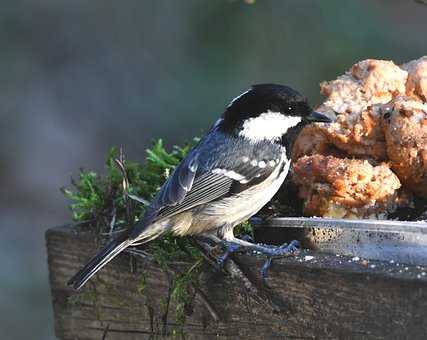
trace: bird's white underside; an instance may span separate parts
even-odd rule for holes
[[[302,118],[297,116],[286,116],[279,112],[268,111],[263,113],[257,117],[248,119],[243,123],[243,127],[239,134],[241,136],[250,140],[254,142],[262,140],[273,140],[280,137],[284,134],[291,128],[295,126],[301,122]]]
[[[211,204],[201,213],[202,215],[215,216],[215,222],[221,224],[232,226],[236,225],[241,222],[252,216],[257,212],[276,194],[283,182],[288,172],[290,164],[290,161],[286,159],[286,155],[284,153],[279,164],[284,163],[283,170],[279,165],[268,178],[257,185],[252,186],[240,193],[231,197],[226,197]]]

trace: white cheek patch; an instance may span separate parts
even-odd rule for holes
[[[247,120],[243,123],[243,129],[239,133],[239,135],[252,141],[269,140],[273,140],[280,137],[288,131],[288,129],[294,127],[301,122],[302,118],[297,116],[286,116],[278,112],[266,111],[268,112],[262,114],[255,118],[251,118]]]

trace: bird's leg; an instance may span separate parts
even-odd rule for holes
[[[280,246],[267,245],[254,243],[249,236],[244,238],[236,238],[233,233],[233,227],[225,226],[218,230],[219,237],[213,234],[205,235],[216,244],[221,244],[226,248],[222,255],[217,257],[217,261],[220,266],[223,267],[228,257],[235,252],[248,250],[266,255],[268,257],[261,269],[261,278],[266,278],[268,270],[272,262],[272,258],[277,257],[290,256],[295,254],[299,249],[299,241],[295,240],[292,241],[288,244],[284,244]]]
[[[223,240],[212,234],[205,234],[205,235],[194,238],[196,244],[201,250],[205,258],[207,258],[209,263],[216,269],[229,274],[233,280],[240,281],[243,286],[256,302],[276,313],[281,311],[283,308],[276,304],[267,293],[259,288],[258,284],[248,277],[244,272],[238,263],[231,258],[224,262],[224,267],[218,267],[217,262],[216,263],[218,256],[212,256],[212,246],[208,244],[206,239],[208,239],[217,245],[222,245]],[[209,259],[212,257],[215,259]]]
[[[239,251],[244,250],[242,246],[243,245],[238,244],[234,242],[230,242],[217,238],[219,242],[225,246],[225,251],[223,255],[219,257],[218,258],[218,263],[221,267],[224,266],[224,263],[230,255]],[[242,240],[250,243],[254,240],[251,239],[253,238],[248,235],[243,235],[241,239]]]
[[[213,234],[205,234],[207,235],[203,235],[214,243],[214,244],[223,246],[225,249],[223,254],[219,256],[215,256],[218,264],[222,269],[224,266],[225,262],[229,256],[230,255],[240,250],[241,246],[237,244],[230,242],[224,240],[220,238]]]
[[[261,253],[268,256],[267,260],[266,260],[261,269],[261,276],[264,280],[266,278],[268,270],[271,265],[273,257],[289,256],[293,255],[298,251],[300,246],[299,241],[295,240],[292,241],[288,244],[284,244],[280,246],[275,246],[259,244],[253,243],[243,239],[236,238],[231,232],[228,232],[223,235],[223,240],[226,244],[227,249],[231,249],[223,255],[229,255],[231,252],[239,250],[249,250]]]
[[[237,247],[240,249],[251,250],[272,257],[280,256],[293,255],[299,248],[299,241],[295,240],[292,241],[288,244],[284,244],[280,246],[276,246],[252,243],[242,239],[237,238],[233,236],[225,235],[224,242],[233,247]]]
[[[241,246],[237,244],[233,243],[230,243],[226,241],[222,241],[222,243],[225,247],[225,251],[224,251],[223,255],[219,256],[217,259],[218,264],[222,267],[223,267],[225,262],[229,256],[231,254],[236,252],[240,250]]]
[[[233,231],[233,225],[225,225],[218,230],[218,234],[221,239],[225,243],[229,253],[235,252],[238,250],[249,250],[261,253],[270,257],[282,256],[291,255],[297,251],[300,243],[296,240],[292,241],[288,244],[284,244],[280,246],[267,245],[254,243],[250,238],[235,238]]]
[[[243,246],[234,242],[230,242],[222,239],[216,238],[218,242],[224,246],[225,250],[223,254],[217,258],[218,264],[222,267],[229,256],[230,255],[236,252],[244,250]],[[241,239],[239,239],[250,243],[253,239],[248,235],[243,235]]]

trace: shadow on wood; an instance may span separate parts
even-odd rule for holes
[[[274,314],[247,294],[242,286],[226,276],[207,267],[201,278],[201,292],[218,313],[220,321],[215,321],[199,294],[195,295],[194,303],[186,308],[187,319],[182,329],[186,339],[268,339],[272,338],[307,339],[386,339],[390,338],[409,339],[424,339],[427,331],[427,280],[424,268],[417,266],[405,266],[376,261],[355,261],[348,257],[314,253],[305,251],[295,258],[275,260],[267,278],[265,291],[283,310]],[[134,262],[129,255],[121,255],[104,268],[78,293],[66,286],[66,281],[93,255],[97,248],[93,235],[86,233],[77,233],[69,227],[51,228],[46,234],[50,279],[55,317],[55,331],[58,339],[153,339],[162,336],[179,335],[176,330],[181,330],[174,317],[174,307],[167,298],[170,287],[170,277],[148,260],[138,259]],[[259,282],[259,271],[264,261],[263,257],[240,255],[234,258],[242,267],[245,272]]]

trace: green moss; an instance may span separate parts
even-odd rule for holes
[[[70,305],[77,305],[82,303],[83,302],[88,302],[97,305],[98,296],[97,295],[97,291],[93,289],[87,289],[83,291],[73,295],[67,297],[67,304]]]
[[[137,287],[138,291],[139,294],[143,295],[145,292],[147,284],[147,279],[145,275],[145,273],[143,273],[141,278],[139,282]]]
[[[203,262],[203,258],[199,258],[196,262],[189,267],[185,272],[179,275],[174,278],[172,290],[171,295],[171,300],[175,303],[176,307],[175,316],[177,327],[176,331],[181,332],[184,325],[187,312],[191,309],[192,304],[194,295],[194,285],[198,285],[198,280],[201,268]]]
[[[89,225],[105,232],[118,227],[122,228],[135,224],[135,219],[143,213],[144,205],[139,202],[130,202],[132,197],[137,198],[142,202],[149,202],[173,169],[182,159],[196,141],[182,147],[174,147],[171,152],[166,151],[160,138],[147,151],[146,161],[142,164],[125,159],[117,148],[112,148],[108,155],[106,163],[106,175],[100,175],[92,171],[80,170],[77,181],[72,179],[73,189],[63,188],[62,192],[71,202],[70,206],[74,222],[82,222],[89,221]],[[120,157],[126,171],[128,185],[126,193],[123,187],[123,175],[116,162]],[[129,209],[131,204],[133,220],[129,220]]]
[[[249,221],[246,221],[236,226],[233,230],[233,231],[236,236],[247,235],[251,236],[253,239],[253,231],[252,226]]]
[[[70,306],[86,305],[89,304],[93,306],[94,311],[97,320],[101,320],[101,305],[99,299],[100,294],[99,289],[99,285],[94,285],[90,289],[86,289],[78,293],[67,297],[67,305]]]

